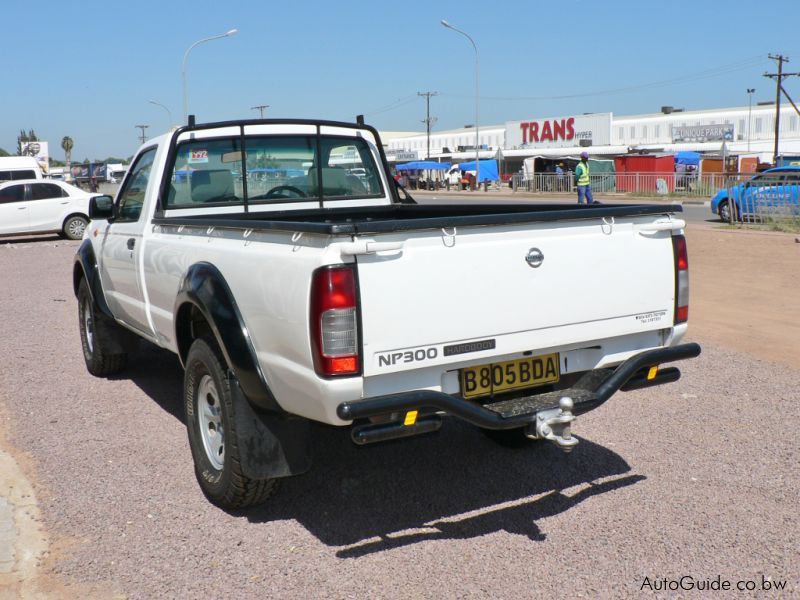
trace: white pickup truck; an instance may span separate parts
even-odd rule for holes
[[[200,486],[211,502],[229,508],[254,505],[268,498],[278,478],[304,472],[311,466],[307,445],[310,420],[349,429],[354,443],[364,444],[437,431],[446,416],[464,419],[502,443],[521,444],[546,438],[568,451],[577,443],[569,428],[576,417],[601,405],[616,392],[677,381],[679,369],[658,365],[699,355],[697,344],[678,344],[686,332],[688,313],[688,263],[678,206],[516,204],[417,205],[392,179],[377,131],[362,124],[301,120],[238,121],[198,125],[190,124],[146,143],[136,155],[115,199],[107,196],[92,199],[89,225],[75,260],[73,274],[84,358],[89,372],[100,377],[121,371],[140,337],[177,354],[185,370],[183,394],[189,441]]]

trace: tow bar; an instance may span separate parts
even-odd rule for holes
[[[572,398],[564,396],[559,399],[559,408],[542,411],[536,414],[536,421],[526,428],[526,437],[533,439],[545,439],[554,443],[567,454],[578,444],[578,439],[571,436],[571,424],[576,418],[572,411],[574,404]]]

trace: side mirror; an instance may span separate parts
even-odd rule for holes
[[[90,198],[89,205],[89,216],[91,220],[102,219],[113,219],[115,215],[115,210],[114,199],[109,195],[101,195]]]

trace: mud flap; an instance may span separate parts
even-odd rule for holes
[[[284,477],[302,474],[310,469],[311,461],[308,447],[310,423],[305,419],[288,417],[272,413],[263,413],[255,411],[243,393],[235,377],[229,374],[230,391],[233,397],[235,422],[242,470],[246,476],[255,479],[264,479]]]
[[[94,321],[94,326],[97,333],[95,337],[96,342],[103,352],[109,354],[118,354],[134,352],[139,348],[139,337],[118,324],[104,315],[99,310],[95,310]]]

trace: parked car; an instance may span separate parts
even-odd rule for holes
[[[17,156],[10,156],[8,157],[0,157],[0,182],[28,179],[43,179],[42,172],[39,164],[35,158],[30,156],[19,157]]]
[[[76,240],[81,239],[89,219],[89,199],[97,194],[87,193],[76,187],[61,181],[51,180],[30,179],[0,183],[0,236],[55,232],[67,238]]]
[[[723,221],[729,221],[730,197],[735,201],[736,216],[738,220],[760,214],[776,213],[800,215],[800,166],[787,166],[770,169],[756,175],[747,181],[730,188],[724,188],[718,191],[711,201],[710,208],[712,213],[719,216]]]

